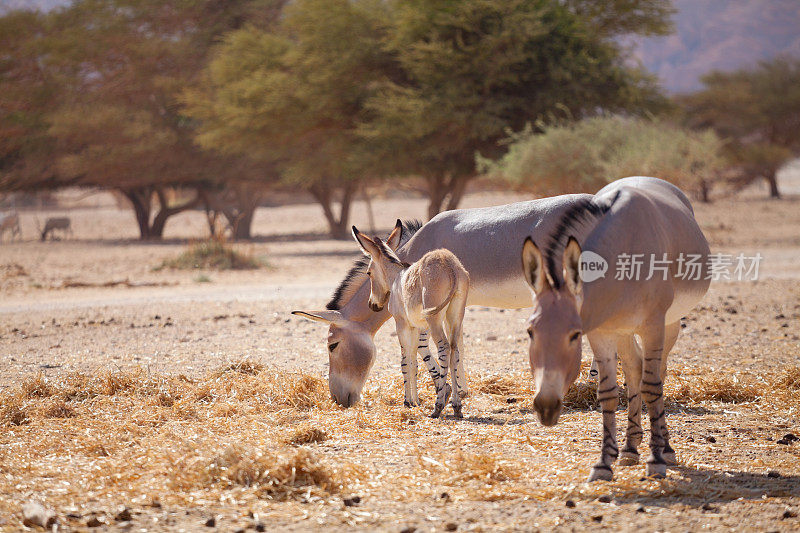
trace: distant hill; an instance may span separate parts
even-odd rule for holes
[[[674,17],[676,32],[668,37],[637,39],[632,40],[633,55],[649,70],[657,74],[665,88],[672,93],[692,91],[701,87],[699,77],[712,70],[729,70],[754,65],[757,61],[783,54],[800,56],[800,0],[672,0],[678,11]],[[19,8],[48,10],[67,3],[71,0],[0,0],[0,14],[9,10]]]
[[[731,70],[756,64],[760,60],[771,58],[781,54],[800,56],[800,0],[673,0],[678,11],[674,17],[676,32],[668,37],[637,39],[634,46],[634,54],[647,69],[657,74],[665,88],[672,93],[686,92],[702,88],[699,77],[712,70]]]
[[[0,14],[16,9],[21,9],[32,10],[36,9],[44,11],[48,11],[56,7],[69,3],[69,0],[0,0]]]

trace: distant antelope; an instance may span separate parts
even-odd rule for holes
[[[44,229],[40,228],[41,234],[41,241],[45,241],[48,234],[58,230],[62,231],[63,235],[66,236],[67,234],[72,235],[71,221],[69,217],[51,217],[46,220]]]
[[[363,250],[371,259],[367,272],[370,279],[369,307],[377,313],[386,306],[395,320],[397,333],[401,348],[406,404],[411,405],[416,400],[416,353],[421,332],[428,329],[437,347],[438,362],[428,355],[425,362],[436,386],[437,396],[432,418],[440,416],[452,392],[452,402],[455,416],[462,417],[461,400],[456,372],[459,362],[462,343],[462,326],[469,287],[469,275],[455,255],[446,249],[431,250],[412,265],[400,260],[391,248],[377,237],[371,239],[352,226],[353,236]],[[398,220],[394,232],[402,232],[402,223]],[[452,388],[447,382],[448,367],[451,373]]]
[[[11,240],[13,240],[15,236],[17,237],[21,236],[21,233],[19,221],[19,217],[17,213],[13,213],[5,215],[0,215],[0,240],[6,231],[11,231]]]

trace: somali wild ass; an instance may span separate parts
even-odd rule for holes
[[[8,230],[11,234],[11,240],[21,235],[19,217],[17,213],[11,213],[4,215],[0,215],[0,239],[2,239],[2,235]]]
[[[519,268],[519,245],[529,235],[543,239],[557,228],[565,214],[589,201],[593,196],[586,194],[571,194],[491,207],[454,210],[441,213],[421,227],[407,224],[386,241],[402,261],[414,262],[431,250],[445,248],[454,253],[471,277],[467,304],[510,309],[526,308],[532,306],[532,297]],[[364,258],[352,268],[337,289],[326,310],[294,312],[300,315],[328,324],[329,388],[333,398],[338,404],[347,407],[357,403],[375,357],[374,335],[390,316],[388,310],[373,312],[368,305],[370,286],[366,270],[368,263]],[[409,381],[406,385],[404,400],[410,404],[418,404],[418,399]],[[462,356],[456,370],[459,389],[466,390]],[[422,332],[419,343],[422,359],[430,355],[427,346],[427,332]]]
[[[371,258],[367,271],[370,282],[369,307],[377,312],[386,307],[395,320],[398,339],[401,346],[401,368],[405,383],[410,383],[413,398],[417,396],[416,385],[416,355],[421,331],[428,330],[437,347],[438,362],[428,354],[424,359],[437,390],[435,407],[431,417],[439,417],[453,392],[453,409],[456,417],[462,418],[461,400],[456,374],[463,340],[462,326],[469,287],[469,275],[453,253],[445,249],[439,249],[428,252],[412,265],[402,262],[390,248],[377,237],[371,239],[352,226],[353,236],[366,255]],[[394,232],[402,231],[402,222],[398,220]],[[452,388],[447,382],[448,366],[451,372]]]
[[[601,458],[592,469],[589,480],[612,480],[612,465],[618,455],[615,415],[618,403],[616,361],[619,354],[627,386],[628,418],[626,441],[621,457],[625,464],[635,464],[639,459],[638,447],[643,435],[640,419],[642,397],[646,401],[651,430],[650,455],[647,461],[647,475],[661,477],[666,474],[666,460],[674,461],[664,416],[663,384],[667,358],[680,330],[680,319],[700,301],[709,286],[707,272],[708,244],[696,221],[689,201],[677,187],[656,178],[636,177],[618,180],[605,187],[589,201],[576,204],[554,231],[543,234],[539,232],[525,240],[522,252],[523,273],[535,296],[533,312],[528,324],[531,369],[536,382],[535,408],[543,425],[554,425],[559,418],[564,395],[578,375],[581,355],[580,342],[582,333],[587,335],[599,371],[598,396],[603,415],[603,436]],[[581,251],[598,255],[610,265],[627,265],[632,260],[649,258],[649,266],[640,270],[620,268],[602,277],[581,276]],[[681,271],[686,257],[700,258],[690,276]],[[535,241],[545,244],[540,251]]]
[[[72,235],[71,221],[69,217],[51,217],[46,219],[45,225],[44,229],[41,229],[41,241],[45,241],[48,234],[52,234],[57,230],[61,231],[65,237],[68,234]]]

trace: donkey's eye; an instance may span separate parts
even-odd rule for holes
[[[569,339],[570,342],[574,342],[579,339],[582,333],[579,331],[577,331],[572,334]]]
[[[339,345],[339,342],[333,342],[335,343],[331,343],[328,347],[329,351],[333,352],[332,351]]]
[[[527,333],[530,339],[531,338],[532,340],[533,336],[533,330],[529,328],[528,330],[527,328]]]
[[[369,277],[371,277],[371,271],[367,271],[368,278]]]

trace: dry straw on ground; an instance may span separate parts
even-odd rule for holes
[[[248,360],[227,366],[196,380],[180,375],[153,375],[142,369],[132,372],[102,371],[90,376],[73,374],[51,379],[39,374],[0,396],[0,513],[20,521],[19,503],[34,491],[66,521],[64,509],[71,509],[78,522],[99,514],[108,517],[121,504],[146,512],[157,501],[159,506],[218,505],[228,501],[285,502],[282,507],[267,510],[292,516],[306,501],[332,505],[346,494],[371,495],[374,501],[395,502],[425,501],[442,493],[457,501],[492,501],[519,498],[542,500],[567,497],[590,499],[609,489],[595,485],[579,488],[599,449],[600,431],[593,386],[580,380],[567,395],[568,408],[557,428],[541,428],[531,410],[532,378],[526,374],[471,376],[471,393],[465,400],[466,420],[431,420],[427,416],[434,397],[426,376],[420,375],[423,407],[405,410],[397,400],[403,396],[401,378],[372,380],[358,408],[342,410],[330,402],[326,381],[320,377],[277,370]],[[799,367],[771,376],[724,375],[713,378],[675,370],[666,389],[673,406],[704,406],[711,413],[720,405],[753,406],[753,411],[783,412],[800,407]],[[751,489],[710,476],[701,479],[702,450],[686,438],[694,429],[676,412],[668,420],[684,463],[695,470],[673,473],[667,482],[640,481],[641,468],[620,470],[611,487],[621,498],[644,498],[657,493],[700,498],[704,490],[749,497]],[[762,458],[763,468],[770,467],[769,458]],[[730,466],[745,471],[746,463]]]

